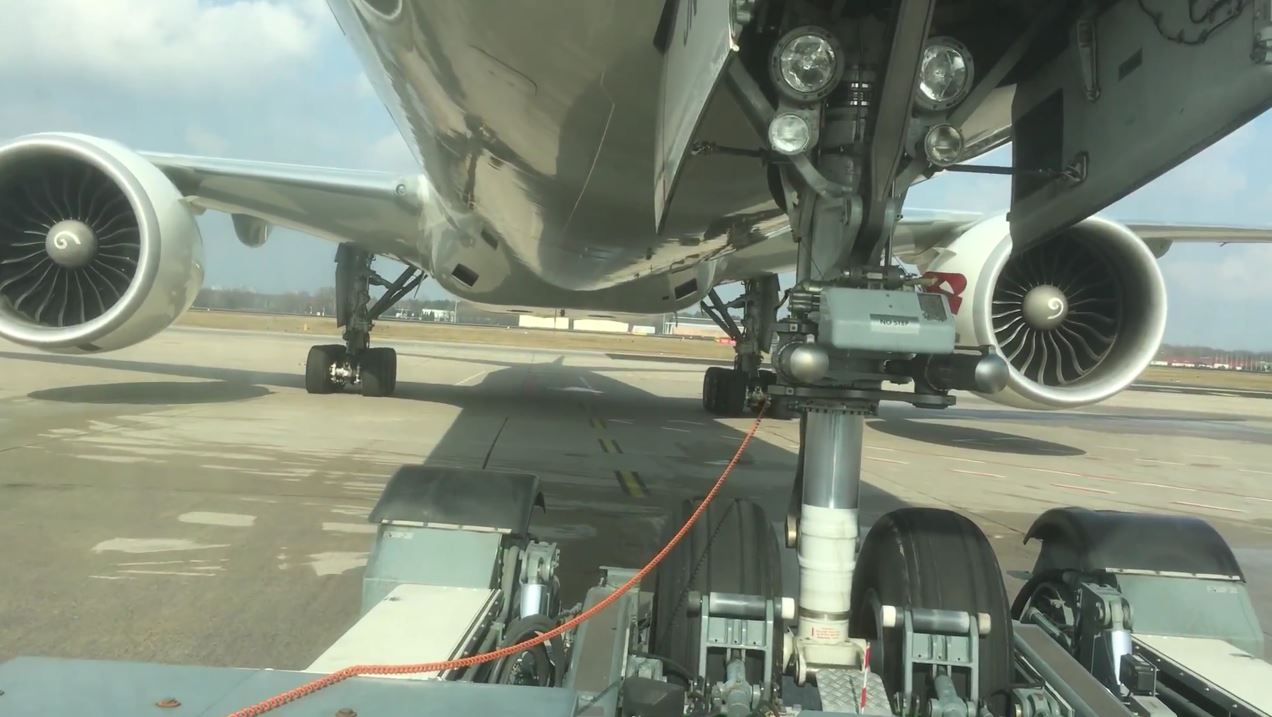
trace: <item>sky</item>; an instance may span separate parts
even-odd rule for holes
[[[6,97],[0,107],[0,140],[38,131],[74,131],[109,137],[137,149],[403,172],[418,170],[322,0],[7,0],[0,12],[0,84]],[[1178,344],[1202,344],[1235,349],[1272,350],[1272,245],[1177,245],[1160,261],[1171,298],[1166,341]],[[1272,187],[1263,179],[1267,162],[1259,148],[1272,146],[1272,116],[1264,115],[1102,213],[1115,219],[1272,226]],[[307,290],[332,284],[334,245],[287,231],[276,231],[264,249],[246,249],[235,240],[227,218],[210,213],[202,217],[208,286],[240,286],[268,292]],[[909,205],[927,208],[995,212],[1008,207],[1008,178],[962,175],[939,177],[912,190]],[[432,285],[421,296],[441,296]]]

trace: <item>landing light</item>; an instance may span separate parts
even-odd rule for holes
[[[801,102],[811,102],[819,100],[829,94],[842,77],[843,69],[843,56],[833,35],[818,27],[802,27],[791,31],[780,39],[775,49],[771,68],[774,81],[780,90],[792,99]]]
[[[798,114],[790,113],[784,113],[778,115],[771,121],[768,132],[771,147],[777,152],[787,155],[796,155],[805,152],[812,144],[812,130],[807,120]]]
[[[966,97],[971,88],[973,76],[973,65],[970,51],[961,43],[948,36],[930,39],[921,54],[917,103],[926,110],[937,111],[947,109],[956,105]]]
[[[924,151],[926,156],[931,163],[939,167],[949,166],[957,162],[960,158],[964,148],[964,140],[960,130],[948,124],[940,124],[932,127],[927,131],[924,140]]]

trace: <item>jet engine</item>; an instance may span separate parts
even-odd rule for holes
[[[1166,289],[1154,256],[1144,242],[1126,227],[1105,219],[1091,217],[1044,241],[1016,251],[1004,216],[982,221],[946,245],[920,258],[920,266],[938,282],[932,289],[948,294],[957,313],[958,342],[967,345],[993,345],[1011,366],[1008,385],[1002,392],[985,397],[1012,406],[1039,409],[1071,408],[1100,402],[1124,389],[1141,374],[1156,353],[1163,337],[1166,315]]]
[[[75,134],[43,134],[24,137],[0,147],[0,338],[52,352],[77,353],[113,350],[141,342],[165,328],[190,307],[202,283],[202,241],[195,219],[173,183],[154,165],[116,142]]]

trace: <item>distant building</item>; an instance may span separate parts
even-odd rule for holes
[[[714,323],[710,318],[700,317],[677,316],[668,321],[666,333],[679,336],[710,338],[727,338],[727,334]]]
[[[603,319],[577,319],[573,321],[573,330],[578,331],[593,332],[616,333],[630,333],[630,325],[625,322],[615,320]]]
[[[455,323],[456,319],[456,312],[452,310],[438,309],[421,309],[419,313],[420,315],[420,320],[429,321],[451,323]]]
[[[439,309],[420,309],[416,311],[406,310],[395,311],[391,317],[398,320],[409,321],[435,322],[442,323],[455,323],[455,312],[451,310]]]
[[[547,317],[541,316],[527,315],[523,314],[518,316],[518,326],[526,328],[553,329],[560,330],[568,330],[571,328],[570,319],[566,317],[554,316]]]
[[[456,322],[461,324],[490,325],[508,327],[518,326],[520,317],[516,314],[484,310],[466,302],[458,302],[455,312]]]

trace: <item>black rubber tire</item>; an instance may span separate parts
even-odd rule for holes
[[[389,364],[389,378],[388,395],[393,395],[396,393],[397,379],[397,369],[398,363],[395,349],[389,348],[384,349],[391,357]]]
[[[713,366],[706,369],[704,373],[702,394],[703,400],[703,406],[706,411],[714,415],[723,415],[722,408],[722,396],[724,384],[730,370],[722,367]]]
[[[872,667],[879,672],[893,697],[903,689],[903,671],[900,629],[878,630],[875,604],[987,613],[991,619],[991,633],[981,638],[979,648],[980,669],[979,694],[994,716],[1008,715],[1011,682],[1012,656],[1011,617],[997,558],[981,530],[967,518],[947,510],[924,508],[906,508],[886,514],[870,529],[859,554],[852,587],[851,622],[853,635],[872,641]],[[928,672],[915,671],[914,692],[925,700],[930,690]],[[954,682],[963,697],[968,695],[965,673],[959,673]]]
[[[370,397],[381,397],[391,395],[395,387],[396,369],[396,351],[391,348],[372,348],[367,350],[362,354],[360,372],[362,395]]]
[[[728,417],[741,417],[746,415],[747,411],[746,401],[749,387],[749,381],[747,376],[744,372],[734,369],[726,372],[721,383],[722,392],[721,397],[721,415]]]
[[[328,394],[336,391],[338,386],[330,380],[330,372],[333,365],[345,358],[345,347],[341,345],[318,345],[310,348],[306,361],[305,378],[305,388],[309,394]]]
[[[673,661],[694,673],[698,672],[701,618],[688,614],[688,593],[714,591],[766,596],[781,601],[781,568],[777,542],[768,518],[759,504],[746,500],[716,499],[695,526],[656,569],[650,652]],[[670,539],[697,506],[698,501],[685,501],[677,512],[670,517],[660,543]],[[780,685],[783,626],[779,615],[775,623],[773,677]],[[708,660],[707,681],[724,679],[724,662]],[[762,660],[748,664],[748,680],[759,685],[763,675]]]

